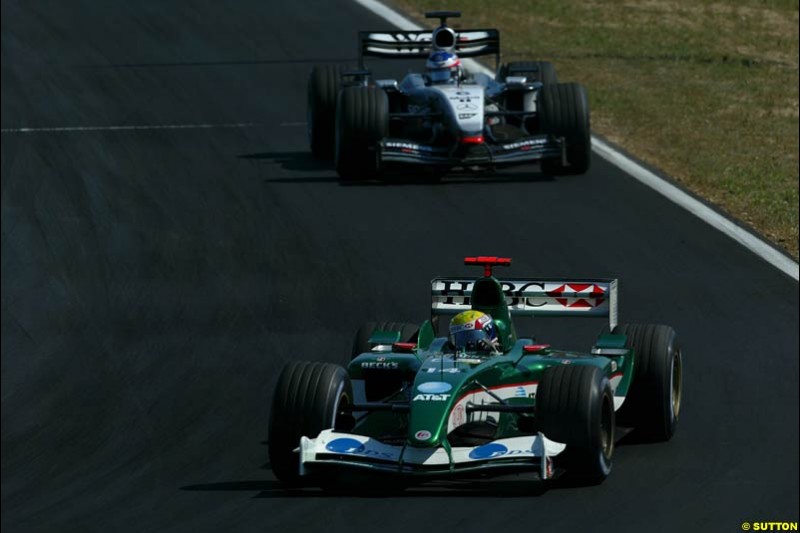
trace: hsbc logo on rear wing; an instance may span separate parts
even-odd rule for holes
[[[612,330],[618,323],[617,299],[618,291],[618,279],[547,279],[521,279],[499,280],[503,290],[510,313],[517,316],[608,317]],[[432,307],[432,315],[452,315],[471,308],[472,289],[477,278],[437,278],[431,281]]]

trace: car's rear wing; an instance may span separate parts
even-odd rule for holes
[[[396,30],[392,31],[359,31],[359,67],[364,69],[363,57],[373,57],[393,59],[427,58],[431,51],[432,31],[428,30],[418,31],[407,31]],[[496,29],[469,29],[456,32],[455,52],[462,58],[474,57],[488,55],[495,55],[498,62],[500,50],[500,32]]]
[[[618,290],[618,279],[573,279],[541,278],[539,279],[514,279],[498,280],[506,297],[506,303],[511,315],[526,316],[599,317],[607,316],[612,330],[618,324],[617,298]],[[437,278],[431,281],[432,305],[432,315],[452,315],[471,308],[472,289],[477,278]]]

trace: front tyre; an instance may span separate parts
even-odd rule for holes
[[[542,160],[541,166],[543,174],[551,176],[584,174],[588,171],[590,164],[591,147],[590,118],[588,96],[583,86],[575,83],[543,85],[540,95],[541,122],[541,131],[564,139],[566,143],[566,166],[561,158]]]
[[[680,415],[682,399],[683,379],[682,351],[675,331],[671,326],[646,324],[623,324],[616,327],[613,333],[627,335],[626,347],[634,350],[634,373],[630,388],[625,400],[618,413],[620,425],[633,427],[640,438],[652,441],[666,441],[671,439],[676,430]]]
[[[307,121],[308,135],[311,151],[314,156],[321,159],[330,159],[333,155],[335,130],[336,102],[342,79],[341,72],[345,69],[338,65],[318,65],[313,67],[309,77],[307,88]]]
[[[611,473],[615,438],[615,418],[613,394],[609,380],[598,367],[585,365],[560,365],[546,369],[539,383],[536,395],[536,417],[538,428],[549,439],[566,444],[567,449],[556,457],[556,462],[566,468],[565,477],[578,485],[595,485],[601,483]]]
[[[338,414],[346,405],[352,404],[352,386],[348,375],[344,368],[331,364],[301,361],[296,361],[286,365],[280,374],[273,398],[269,422],[269,440],[268,451],[271,467],[276,477],[283,482],[290,485],[296,484],[300,481],[299,470],[299,454],[293,451],[299,446],[301,436],[316,438],[321,431],[336,427]]]
[[[334,154],[336,170],[342,180],[353,180],[366,179],[377,176],[378,166],[377,144],[387,136],[389,125],[389,104],[387,95],[383,90],[373,87],[353,86],[343,88],[338,95],[336,111],[336,129]]]

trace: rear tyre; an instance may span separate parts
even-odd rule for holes
[[[338,65],[323,65],[321,66],[314,66],[309,77],[307,88],[307,124],[309,141],[312,153],[315,157],[323,159],[330,159],[333,155],[335,131],[336,102],[342,78],[340,73],[345,69]]]
[[[545,85],[540,92],[541,126],[542,132],[565,138],[566,144],[566,153],[567,165],[559,158],[542,160],[541,166],[543,174],[552,176],[565,175],[577,175],[586,173],[590,164],[591,141],[589,104],[587,94],[583,86],[573,83]]]
[[[273,398],[269,423],[269,441],[268,450],[271,467],[276,477],[283,482],[290,485],[299,484],[299,454],[293,451],[299,446],[301,436],[316,438],[322,430],[336,427],[337,417],[342,407],[352,403],[352,389],[350,380],[345,369],[337,365],[312,362],[299,361],[288,363],[280,374]]]
[[[682,396],[682,352],[674,329],[665,325],[622,324],[616,327],[613,333],[627,335],[627,347],[634,349],[634,374],[628,394],[617,414],[621,425],[633,427],[638,437],[651,441],[666,441],[672,438],[676,430],[680,415]]]
[[[384,322],[367,322],[361,325],[357,331],[354,340],[351,355],[351,360],[362,354],[371,351],[371,346],[368,341],[375,331],[379,331],[400,332],[400,342],[413,342],[416,338],[419,332],[419,328],[416,324],[382,321]]]
[[[556,70],[553,64],[547,61],[519,61],[517,62],[511,62],[501,67],[498,77],[503,81],[509,76],[525,76],[528,82],[541,82],[545,84],[554,84],[558,82]]]
[[[372,87],[355,86],[343,88],[338,95],[336,111],[336,128],[334,152],[336,171],[343,180],[368,179],[377,175],[378,167],[378,157],[376,146],[387,135],[389,124],[389,108],[388,97],[383,90]]]
[[[549,439],[566,444],[568,448],[556,458],[557,463],[566,468],[565,479],[581,485],[593,485],[601,483],[611,472],[614,447],[615,419],[613,393],[608,379],[599,368],[593,366],[561,365],[546,369],[538,386],[536,397],[536,417],[538,428]]]

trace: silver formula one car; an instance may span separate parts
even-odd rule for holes
[[[588,170],[590,159],[590,128],[588,100],[585,89],[577,83],[558,83],[554,65],[545,61],[522,61],[499,65],[500,37],[497,29],[456,30],[447,26],[447,18],[460,17],[459,12],[431,12],[426,17],[440,19],[440,26],[431,31],[368,31],[359,33],[359,68],[354,70],[332,65],[313,67],[308,84],[308,127],[312,153],[318,157],[334,157],[337,173],[344,179],[363,179],[373,177],[385,168],[399,164],[420,165],[435,176],[455,168],[494,167],[539,162],[545,175],[583,174]],[[364,57],[399,59],[426,59],[425,72],[408,74],[400,81],[392,79],[374,79],[364,65]],[[495,54],[497,72],[495,77],[466,70],[460,59]]]

